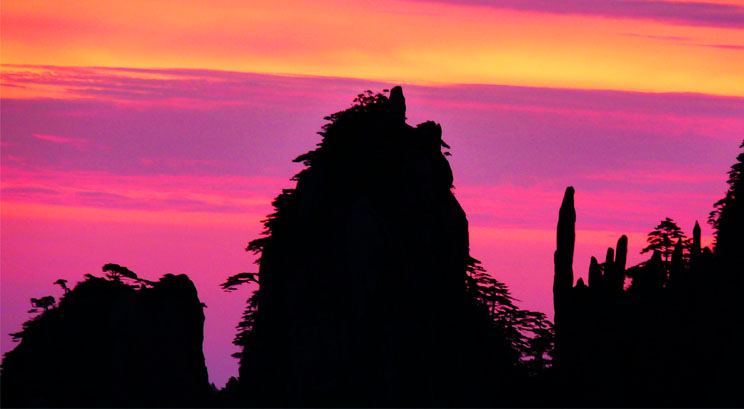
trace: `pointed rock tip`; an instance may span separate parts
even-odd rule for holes
[[[563,200],[562,207],[567,206],[573,207],[574,199],[574,189],[572,186],[568,186],[565,191]]]

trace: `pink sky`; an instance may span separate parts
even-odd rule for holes
[[[208,7],[193,2],[119,3],[110,10],[83,2],[2,2],[3,59],[0,134],[0,292],[2,353],[14,347],[8,335],[28,319],[28,298],[62,292],[50,283],[61,277],[74,283],[110,262],[125,265],[144,278],[155,279],[166,273],[187,273],[196,284],[206,312],[204,349],[211,380],[220,387],[238,370],[231,341],[245,301],[246,290],[225,294],[217,286],[230,274],[258,269],[244,247],[261,232],[260,220],[271,211],[270,202],[300,168],[290,160],[314,147],[324,116],[348,107],[357,93],[404,85],[410,125],[433,119],[442,125],[455,177],[455,193],[470,221],[471,251],[497,279],[506,282],[522,306],[552,314],[552,259],[558,210],[566,185],[576,187],[577,226],[576,277],[586,276],[591,255],[601,258],[622,233],[629,235],[629,263],[640,263],[646,235],[663,217],[673,217],[688,234],[698,219],[707,243],[711,232],[705,220],[713,204],[724,195],[726,175],[744,136],[744,48],[744,7],[735,1],[632,1],[608,0],[599,8],[582,1],[500,1],[459,4],[447,1],[384,1],[372,4],[319,1],[311,5],[276,2],[234,9],[221,0]]]

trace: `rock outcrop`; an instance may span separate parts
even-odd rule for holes
[[[516,366],[520,357],[489,315],[490,306],[480,305],[468,290],[468,270],[474,268],[469,253],[468,223],[464,212],[452,192],[453,174],[443,151],[442,127],[431,121],[413,127],[405,123],[406,105],[401,88],[395,86],[389,95],[362,93],[352,108],[329,116],[318,148],[296,159],[307,166],[295,177],[297,188],[285,190],[274,202],[276,212],[267,218],[265,236],[252,242],[248,248],[260,255],[258,307],[250,319],[251,330],[240,339],[243,347],[239,382],[245,394],[239,404],[266,406],[459,406],[505,404],[515,395]]]
[[[65,295],[56,307],[51,308],[25,324],[23,332],[16,334],[21,343],[3,357],[1,377],[3,407],[174,407],[205,406],[210,389],[202,349],[204,316],[195,286],[186,275],[166,275],[157,282],[137,281],[125,284],[119,275],[115,274],[112,280],[90,276]]]

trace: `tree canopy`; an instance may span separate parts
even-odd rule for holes
[[[680,227],[671,218],[667,217],[658,224],[648,235],[647,242],[650,244],[642,250],[641,253],[659,251],[665,261],[669,261],[674,251],[675,245],[681,240],[685,242],[687,237]]]
[[[744,247],[744,150],[737,157],[735,162],[728,173],[729,177],[727,182],[729,187],[724,197],[714,204],[714,209],[710,214],[708,220],[714,230],[715,242],[715,253],[718,258],[729,258],[735,255]],[[744,140],[739,147],[744,149]]]

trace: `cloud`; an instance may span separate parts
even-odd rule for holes
[[[355,95],[361,90],[372,88],[382,88],[390,85],[377,81],[324,77],[305,77],[259,74],[227,71],[192,69],[149,69],[94,67],[62,67],[38,65],[4,65],[3,84],[22,86],[28,88],[44,88],[63,89],[69,99],[83,98],[115,102],[134,107],[168,106],[192,110],[213,109],[217,107],[284,105],[289,97],[298,100],[305,98],[331,98],[337,95]],[[318,84],[333,82],[332,92],[319,92]]]
[[[703,47],[708,47],[725,49],[740,50],[744,50],[744,45],[722,44],[695,44],[695,45]]]
[[[225,215],[270,213],[272,198],[292,182],[283,179],[264,177],[181,175],[177,176],[160,174],[131,176],[81,170],[63,171],[52,169],[40,169],[32,170],[5,166],[3,170],[2,189],[3,205],[24,206],[50,207],[49,217],[54,217],[54,209],[84,208],[95,209],[126,209],[149,212],[210,213],[213,219]]]
[[[687,46],[704,47],[737,50],[744,50],[744,45],[732,44],[705,43],[701,43],[690,37],[676,36],[670,36],[650,35],[629,33],[625,33],[621,36],[652,39],[668,41]]]
[[[78,148],[83,148],[88,145],[88,139],[65,137],[47,134],[41,134],[35,133],[31,135],[37,139],[52,142],[58,144],[72,145]]]
[[[698,2],[655,0],[565,0],[561,1],[545,0],[420,0],[427,2],[435,2],[490,7],[501,9],[559,14],[596,16],[609,18],[626,19],[643,19],[678,25],[738,28],[744,27],[744,6],[739,5]]]
[[[38,187],[12,187],[8,188],[4,187],[1,190],[3,194],[7,197],[10,195],[19,195],[17,194],[26,195],[55,195],[59,194],[59,191]]]
[[[3,101],[3,141],[13,145],[3,148],[3,187],[52,189],[61,193],[53,197],[37,195],[37,203],[71,206],[187,212],[205,211],[220,214],[247,212],[269,213],[271,199],[284,187],[290,187],[289,178],[300,169],[290,160],[316,146],[324,115],[349,107],[352,97],[365,89],[381,90],[390,84],[336,78],[290,77],[203,70],[45,67],[49,75],[20,74],[14,79],[30,86],[50,83],[68,89],[68,99],[11,99]],[[547,204],[569,184],[596,195],[596,210],[585,213],[593,225],[630,227],[655,223],[666,207],[676,210],[682,197],[694,205],[688,214],[706,214],[725,189],[725,173],[735,157],[744,127],[744,98],[678,93],[654,93],[546,88],[496,85],[456,85],[448,86],[405,86],[410,124],[432,119],[442,123],[445,139],[452,147],[450,161],[455,175],[456,195],[461,197],[474,224],[550,227],[553,207]],[[102,151],[90,152],[57,149],[59,144],[74,143],[64,134],[112,147]],[[32,202],[31,197],[9,191],[2,199]],[[40,128],[46,130],[44,144],[26,136]],[[96,97],[82,98],[89,84],[96,84]]]

